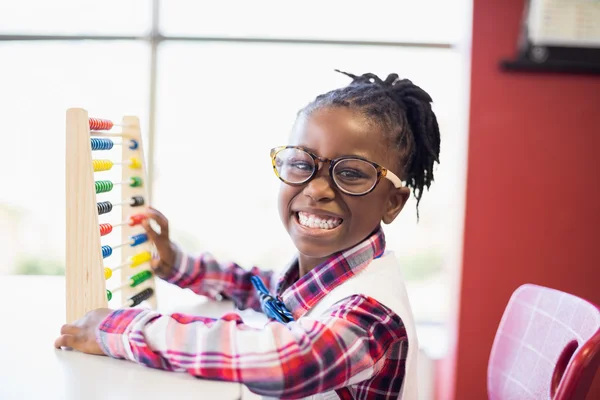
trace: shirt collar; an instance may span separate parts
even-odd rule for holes
[[[351,248],[333,255],[327,260],[299,279],[298,258],[294,259],[280,279],[276,287],[276,294],[285,304],[292,313],[295,319],[300,318],[329,292],[368,266],[372,260],[381,256],[385,249],[385,237],[380,225],[372,234],[363,241]]]

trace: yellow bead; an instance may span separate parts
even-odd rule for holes
[[[140,169],[142,166],[141,161],[137,158],[133,157],[130,159],[131,165],[130,163],[130,168],[135,169]]]
[[[104,275],[106,280],[107,280],[112,277],[112,270],[110,268],[106,267],[104,269]]]
[[[140,265],[146,262],[150,261],[152,256],[150,252],[146,251],[148,252],[143,252],[135,255],[131,257],[131,265],[130,265],[132,268]]]
[[[109,170],[112,168],[113,164],[114,163],[109,160],[93,160],[93,164],[94,172],[105,171]]]

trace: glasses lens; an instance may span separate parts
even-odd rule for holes
[[[357,159],[345,159],[335,164],[333,171],[333,176],[336,183],[343,191],[353,194],[363,194],[371,190],[377,182],[377,169],[371,164],[363,160]]]
[[[287,148],[278,152],[275,157],[275,166],[278,174],[284,181],[295,184],[298,183],[302,183],[309,179],[313,173],[315,168],[315,163],[311,156],[307,153],[305,151],[293,148]]]

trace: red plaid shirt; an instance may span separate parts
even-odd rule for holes
[[[248,272],[235,264],[221,265],[208,254],[192,257],[179,252],[177,256],[177,269],[167,281],[212,298],[223,296],[233,299],[239,309],[250,308],[260,311],[260,303],[249,278],[257,273],[269,288],[275,287],[275,293],[293,314],[295,321],[284,324],[272,320],[261,329],[250,328],[235,314],[229,314],[219,319],[179,314],[165,315],[140,308],[116,310],[103,321],[97,333],[98,340],[106,354],[115,358],[125,358],[151,367],[176,371],[186,371],[194,376],[243,383],[254,393],[281,398],[299,398],[335,389],[341,399],[399,399],[404,376],[408,340],[402,320],[388,308],[369,297],[353,295],[337,303],[322,315],[306,317],[305,313],[330,291],[361,271],[374,259],[382,255],[385,248],[384,233],[380,230],[353,248],[335,255],[298,280],[298,265],[295,261],[274,286],[272,273],[254,268]]]

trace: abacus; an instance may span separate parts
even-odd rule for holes
[[[145,208],[147,197],[144,157],[139,119],[133,116],[125,116],[119,125],[105,119],[89,118],[87,110],[79,108],[67,109],[66,122],[66,313],[67,323],[71,323],[95,308],[111,308],[134,307],[146,301],[151,308],[156,308],[155,279],[149,265],[152,255],[148,238],[140,224],[145,218]],[[113,166],[120,166],[121,172],[116,182],[106,178],[107,171],[118,172]],[[121,158],[115,161],[103,158],[114,152]],[[113,199],[120,188],[121,195],[118,200]],[[99,223],[101,217],[108,222]],[[122,300],[115,305],[118,296]],[[120,128],[116,133],[114,127]]]

